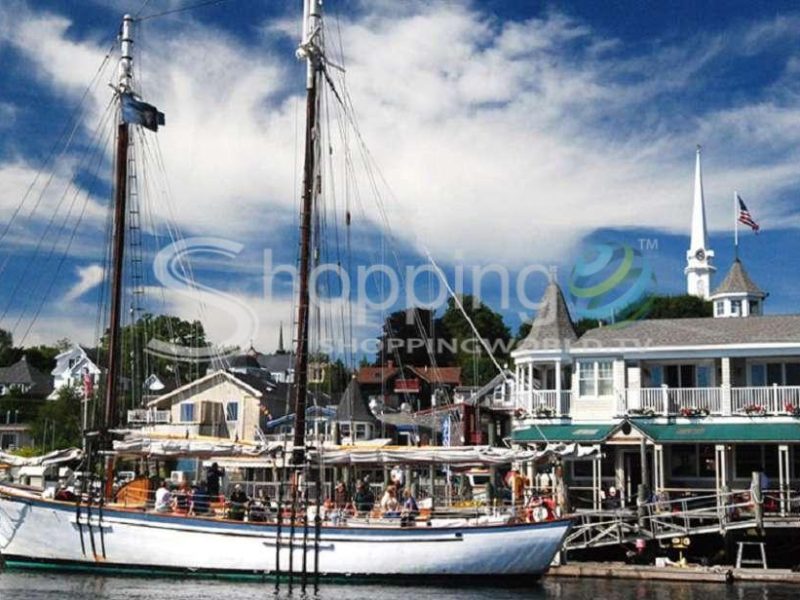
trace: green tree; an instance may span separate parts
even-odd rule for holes
[[[139,318],[136,322],[122,328],[120,353],[122,373],[131,382],[126,399],[129,407],[138,403],[144,380],[150,375],[155,374],[163,381],[168,381],[180,386],[205,374],[209,362],[201,360],[187,360],[185,355],[165,356],[148,350],[148,344],[155,340],[173,345],[177,348],[190,349],[206,348],[209,346],[203,326],[200,321],[187,321],[175,316],[163,315],[153,315],[148,313]],[[101,341],[101,361],[103,365],[108,365],[108,334]]]
[[[33,347],[25,348],[23,352],[29,364],[34,368],[46,375],[50,374],[56,364],[55,357],[62,351],[56,346],[39,345]]]
[[[69,385],[60,389],[55,400],[46,401],[40,405],[36,417],[31,426],[31,431],[36,445],[46,451],[62,448],[80,446],[82,429],[81,418],[81,392]]]
[[[14,347],[12,333],[4,329],[0,329],[0,366],[8,366],[19,360],[22,355],[21,349]]]
[[[466,384],[483,385],[493,378],[497,373],[497,368],[482,346],[469,323],[453,298],[451,298],[442,319],[447,337],[456,347],[456,364],[462,368],[462,379]],[[469,294],[460,299],[466,313],[474,324],[481,337],[488,343],[497,361],[502,365],[509,358],[511,334],[501,315]]]
[[[451,366],[453,362],[453,355],[447,346],[440,343],[447,340],[448,335],[441,319],[436,319],[434,311],[418,308],[412,308],[391,313],[385,320],[379,343],[379,349],[376,359],[376,365],[386,364],[390,359],[399,364],[418,366],[436,366]]]

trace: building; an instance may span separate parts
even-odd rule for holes
[[[461,367],[420,367],[408,365],[396,366],[393,361],[387,361],[386,365],[361,367],[355,376],[362,392],[370,401],[374,400],[389,410],[398,410],[406,403],[412,412],[429,409],[438,405],[448,404],[452,402],[455,389],[461,385]]]
[[[584,490],[575,497],[598,508],[603,491],[615,486],[629,505],[634,499],[640,482],[656,493],[679,489],[685,493],[726,489],[747,489],[754,472],[765,472],[769,493],[780,499],[781,510],[788,509],[788,496],[800,475],[800,315],[763,315],[763,302],[767,296],[753,281],[737,258],[719,287],[708,295],[712,271],[706,233],[698,155],[691,243],[686,272],[688,290],[715,302],[713,318],[640,320],[622,326],[595,328],[577,337],[564,296],[555,279],[548,286],[529,336],[512,354],[515,361],[515,418],[513,441],[525,445],[564,442],[598,447],[601,451],[593,460],[572,462],[565,472],[572,488]]]
[[[102,372],[98,364],[97,351],[75,344],[67,350],[55,356],[56,364],[51,373],[53,379],[51,399],[55,397],[60,389],[70,386],[83,390],[85,372],[89,373],[97,385]]]
[[[7,367],[0,367],[0,397],[16,393],[21,396],[37,398],[45,398],[54,390],[49,377],[29,364],[24,354],[19,361]]]

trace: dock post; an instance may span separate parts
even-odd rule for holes
[[[761,487],[761,472],[752,472],[751,491],[751,497],[754,508],[754,514],[758,529],[763,533],[763,491]]]

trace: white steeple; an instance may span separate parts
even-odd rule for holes
[[[708,243],[701,166],[701,148],[698,144],[696,154],[696,164],[690,249],[687,252],[687,265],[685,272],[687,279],[687,293],[701,298],[708,299],[710,292],[710,276],[716,269],[711,264],[711,260],[714,256],[714,252],[708,248]]]

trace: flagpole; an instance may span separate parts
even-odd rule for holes
[[[734,235],[735,255],[735,259],[739,260],[738,259],[738,192],[734,190],[734,195],[733,199],[734,203]]]

